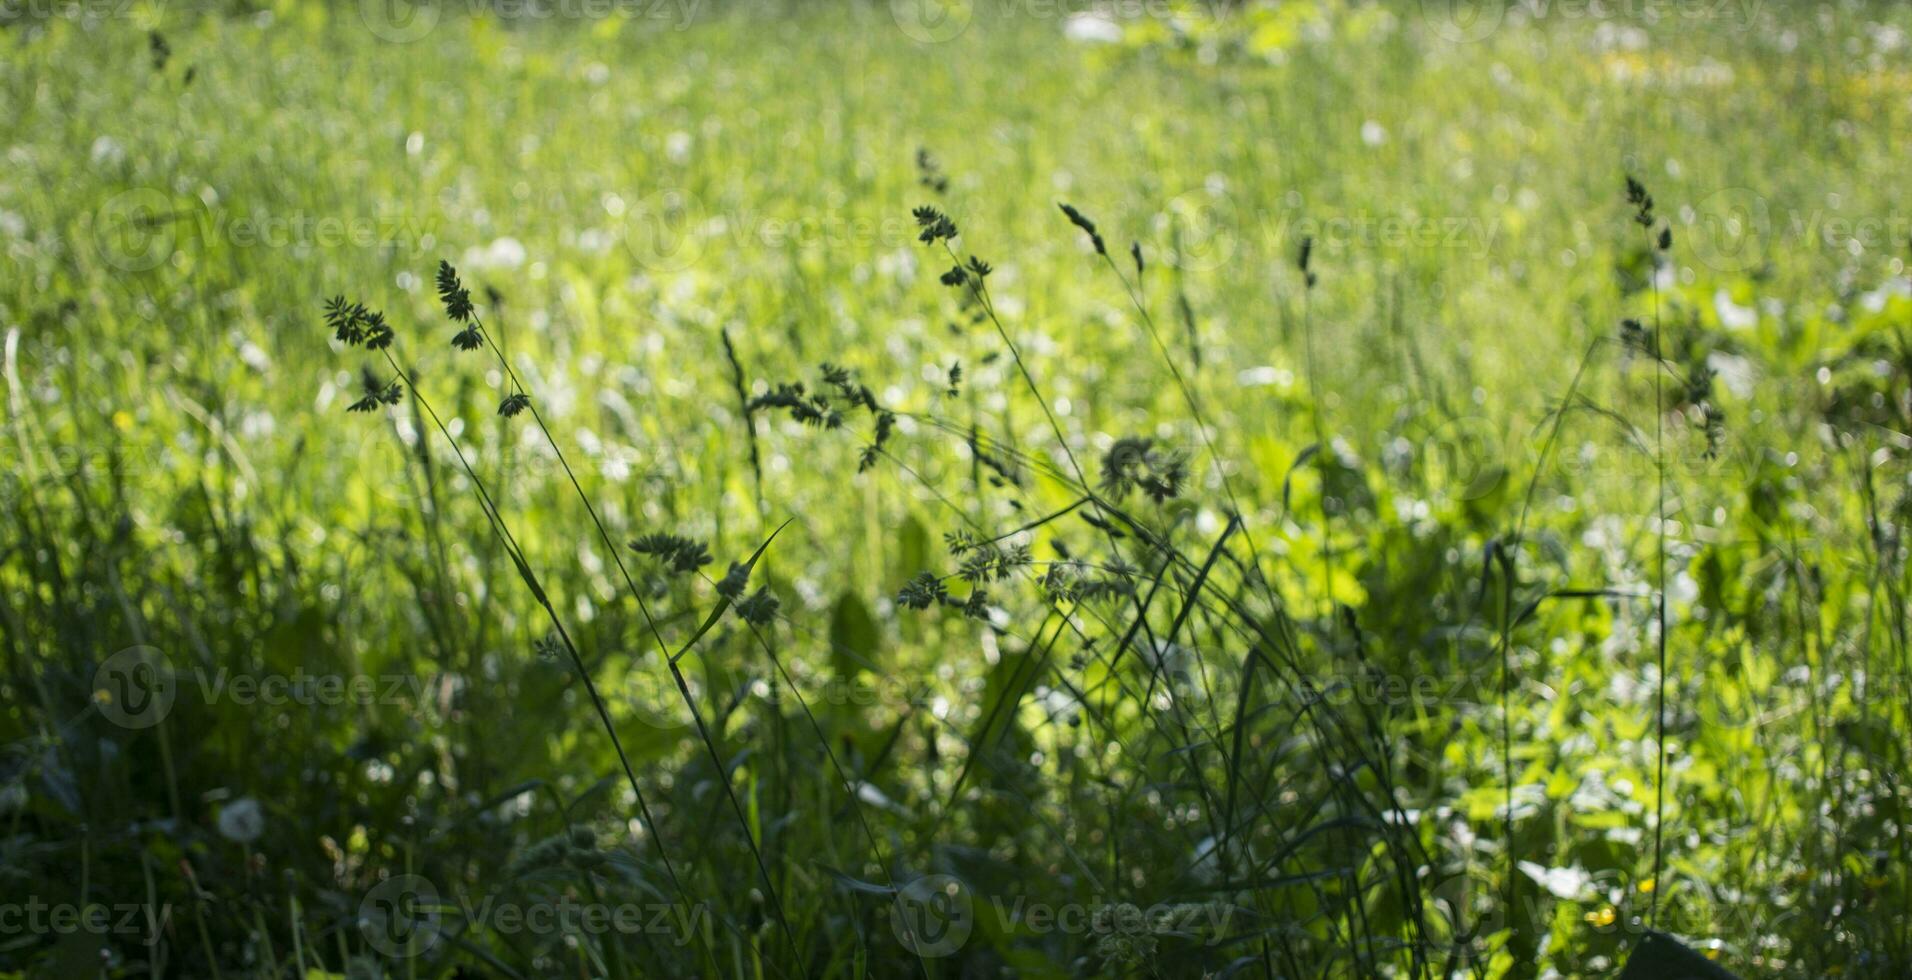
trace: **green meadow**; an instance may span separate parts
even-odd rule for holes
[[[1614,977],[1658,933],[1740,977],[1899,977],[1912,970],[1912,566],[1911,7],[1865,0],[854,2],[659,0],[392,3],[0,1],[0,977]]]

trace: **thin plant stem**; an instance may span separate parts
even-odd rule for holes
[[[402,379],[448,444],[476,490],[489,523],[521,573],[535,600],[544,611],[566,650],[575,672],[584,686],[598,716],[611,741],[655,848],[679,897],[689,906],[689,895],[662,840],[661,827],[652,814],[607,708],[582,658],[485,485],[449,430],[407,372],[401,367],[388,349],[382,349],[385,359],[396,375]]]
[[[778,891],[750,827],[750,822],[728,778],[729,766],[716,744],[689,688],[688,683],[665,641],[649,607],[614,542],[533,400],[527,399],[526,403],[537,427],[554,453],[638,606],[645,622],[695,724],[701,741],[715,766],[764,884],[780,929],[799,960],[803,959],[801,949],[790,926]],[[509,381],[519,394],[528,394],[481,320],[473,313],[472,321],[495,356]],[[612,727],[609,716],[604,714],[606,728]]]
[[[1657,769],[1655,786],[1654,850],[1652,888],[1649,894],[1648,925],[1652,926],[1657,920],[1657,906],[1663,886],[1663,833],[1666,765],[1667,614],[1666,575],[1667,530],[1666,501],[1666,465],[1664,443],[1664,351],[1658,282],[1658,255],[1656,251],[1650,276],[1654,321],[1653,339],[1655,414],[1656,515],[1657,521],[1656,587],[1657,667],[1656,716],[1656,745]]]

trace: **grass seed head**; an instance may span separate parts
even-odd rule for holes
[[[751,569],[748,564],[732,562],[725,576],[716,583],[716,589],[721,596],[734,602],[741,596],[747,585]]]
[[[899,605],[910,609],[925,610],[948,599],[948,592],[941,579],[931,572],[924,571],[918,573],[898,591],[896,598]]]
[[[1654,200],[1643,184],[1631,175],[1626,175],[1625,180],[1627,202],[1636,208],[1634,220],[1644,227],[1649,227],[1655,222],[1654,209]]]
[[[934,157],[927,148],[918,148],[915,159],[918,172],[918,181],[920,185],[939,195],[945,193],[949,186],[949,180]]]
[[[1097,254],[1107,256],[1105,243],[1098,231],[1095,224],[1074,207],[1066,203],[1060,203],[1059,207],[1071,223],[1088,235]]]
[[[758,626],[767,625],[775,616],[780,606],[780,600],[765,587],[760,587],[748,597],[736,603],[736,612],[748,623]]]
[[[631,541],[628,546],[638,554],[656,557],[672,572],[682,574],[693,572],[712,561],[706,545],[695,540],[666,533],[652,533]]]
[[[1111,496],[1120,499],[1138,488],[1158,504],[1180,496],[1187,479],[1186,457],[1178,452],[1162,452],[1154,449],[1152,440],[1141,437],[1125,437],[1117,440],[1103,457],[1101,468],[1101,485]]]
[[[369,413],[382,406],[395,404],[402,399],[402,389],[397,379],[389,380],[384,379],[368,368],[362,368],[361,379],[362,397],[347,406],[347,411],[357,413]]]
[[[932,206],[919,206],[911,212],[920,229],[919,240],[926,244],[933,244],[939,241],[947,241],[956,237],[959,233],[956,225],[948,216]]]
[[[464,288],[456,271],[447,261],[441,260],[436,273],[436,288],[440,299],[445,308],[448,317],[454,322],[464,323],[472,318],[473,308],[468,289]]]
[[[333,330],[336,339],[348,346],[363,346],[377,350],[388,348],[393,338],[393,331],[381,313],[367,309],[362,303],[348,302],[340,295],[326,302],[324,316],[327,327]]]

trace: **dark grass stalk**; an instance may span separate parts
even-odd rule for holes
[[[1525,925],[1519,914],[1518,894],[1520,873],[1518,865],[1514,790],[1516,778],[1516,768],[1513,755],[1511,693],[1513,670],[1511,638],[1515,563],[1505,548],[1490,548],[1489,561],[1500,569],[1499,659],[1500,747],[1503,768],[1505,849],[1507,853],[1505,908],[1513,931],[1510,943],[1515,949],[1517,958],[1532,955],[1531,937],[1526,934]]]
[[[1320,475],[1319,502],[1322,519],[1320,542],[1323,562],[1324,594],[1328,604],[1329,628],[1333,629],[1334,590],[1336,563],[1332,540],[1332,517],[1328,509],[1330,478],[1329,462],[1334,453],[1327,441],[1325,421],[1325,404],[1320,391],[1319,369],[1316,356],[1312,309],[1312,298],[1316,275],[1309,270],[1312,242],[1304,240],[1299,261],[1300,270],[1304,278],[1302,324],[1312,421],[1314,425],[1317,466]]]
[[[999,337],[1009,350],[1026,386],[1038,403],[1087,500],[1104,516],[1110,510],[1094,491],[1046,399],[1041,393],[1021,352],[997,314],[982,275],[973,275],[969,280],[975,295]],[[1110,658],[1106,669],[1113,674],[1122,656],[1131,645],[1137,626],[1146,633],[1151,648],[1166,653],[1149,624],[1146,605],[1132,593],[1129,597],[1134,608],[1135,620]],[[1102,531],[1113,554],[1121,554],[1113,533],[1105,522]],[[945,238],[942,245],[953,262],[960,266],[961,262]],[[1044,662],[1038,669],[1046,668],[1048,656],[1045,648]],[[968,772],[971,763],[965,763],[964,775]],[[1219,856],[1224,863],[1228,860],[1224,853]],[[1145,712],[1148,706],[1145,700],[1141,705]],[[957,797],[951,792],[951,806]],[[1208,808],[1212,813],[1212,800]]]
[[[1261,568],[1260,551],[1245,520],[1244,511],[1214,441],[1200,402],[1156,325],[1137,287],[1105,249],[1096,250],[1118,279],[1156,349],[1170,371],[1196,425],[1234,514],[1230,527],[1239,527],[1254,568]],[[1309,267],[1310,246],[1305,246],[1299,262],[1304,281],[1304,332],[1307,345],[1309,381],[1314,407],[1317,446],[1325,448],[1325,435],[1314,354],[1311,308],[1311,297],[1316,277]],[[1323,524],[1323,553],[1327,568],[1326,587],[1331,615],[1333,610],[1333,556],[1326,502],[1327,480],[1324,466],[1322,490]],[[1185,292],[1180,291],[1178,266],[1178,299],[1189,338],[1190,355],[1195,369],[1200,370],[1199,348],[1195,343],[1193,318]],[[1277,608],[1281,604],[1266,579],[1256,576],[1268,601]],[[1133,246],[1139,282],[1142,266],[1140,245]],[[1392,780],[1384,780],[1392,806],[1398,807],[1392,792]],[[1417,953],[1416,974],[1423,972]],[[1377,730],[1376,737],[1384,740],[1384,733]],[[1205,579],[1207,570],[1205,566],[1200,578]],[[1171,627],[1170,641],[1176,630]]]
[[[798,963],[803,961],[802,951],[790,926],[778,891],[750,827],[750,822],[730,782],[728,765],[713,738],[677,661],[671,654],[649,607],[614,542],[533,400],[527,397],[526,404],[537,427],[556,456],[578,498],[582,501],[593,524],[631,594],[636,600],[642,616],[696,726],[700,740],[713,762],[765,886],[776,920]],[[481,320],[473,313],[471,321],[497,359],[509,382],[519,395],[529,395]],[[614,729],[592,685],[592,698],[597,702],[607,729]],[[588,674],[583,674],[589,687]]]
[[[1288,651],[1283,670],[1275,670],[1302,706],[1300,711],[1310,719],[1319,750],[1325,752],[1326,745],[1335,744],[1334,734],[1351,739],[1356,737],[1343,720],[1335,718],[1341,729],[1331,733],[1335,726],[1327,724],[1321,713],[1325,705],[1317,691],[1307,682],[1304,668],[1293,656],[1297,648],[1291,625],[1285,616],[1276,615],[1285,632],[1286,640],[1277,642],[1238,599],[1216,592],[1216,597],[1229,610],[1230,616],[1223,619],[1251,642],[1250,666],[1263,649]],[[1114,518],[1167,559],[1193,573],[1200,571],[1193,562],[1133,517],[1106,501],[1094,498],[1098,509]],[[1046,470],[1052,477],[1066,483],[1072,482],[1069,477],[1043,461],[1030,458],[1025,462]],[[931,417],[918,416],[921,420],[961,436],[961,431],[956,427]],[[1218,845],[1223,855],[1235,835],[1227,829]],[[1239,740],[1246,727],[1238,724],[1235,731]],[[1215,592],[1211,582],[1208,591]]]
[[[742,415],[756,495],[756,501],[760,518],[765,510],[765,504],[760,449],[754,423],[754,413],[751,406],[743,368],[728,331],[725,327],[719,331],[722,347],[731,372],[732,387],[738,400]]]
[[[1215,594],[1216,598],[1229,608],[1230,616],[1221,619],[1250,640],[1253,651],[1247,664],[1251,670],[1255,661],[1262,656],[1259,651],[1265,643],[1281,646],[1257,624],[1252,613],[1240,604],[1240,600],[1218,591],[1211,581],[1205,590]],[[1298,662],[1293,661],[1291,653],[1289,660],[1289,668],[1295,676],[1284,678],[1284,683],[1300,695],[1302,687],[1308,687],[1309,694],[1301,699],[1301,715],[1310,719],[1318,746],[1322,748],[1335,742],[1329,730],[1334,725],[1326,725],[1318,710],[1326,706],[1307,682]],[[1161,551],[1166,560],[1192,573],[1201,571],[1190,560],[1132,517],[1103,500],[1099,506],[1138,536],[1145,545]],[[965,437],[966,430],[931,416],[913,416],[926,424],[945,430],[954,436]],[[1026,459],[1026,463],[1044,470],[1052,477],[1066,484],[1075,482],[1052,465],[1036,459]],[[1357,793],[1355,801],[1365,808],[1376,825],[1382,825],[1385,819],[1381,813]],[[1232,830],[1225,828],[1218,838],[1221,853],[1225,854],[1233,836]],[[1352,909],[1351,904],[1344,902],[1342,907],[1349,910],[1349,924],[1354,925],[1363,913]],[[1085,488],[1085,495],[1068,510],[1075,510],[1092,502]],[[969,520],[966,515],[947,500],[942,500],[960,519]],[[1111,836],[1110,846],[1112,854],[1119,854],[1119,842]],[[1057,514],[1035,520],[1032,524],[1039,525],[1052,521]],[[1237,742],[1245,733],[1245,726],[1237,725],[1235,731]],[[1338,733],[1350,739],[1357,737],[1352,731],[1344,730]],[[1213,615],[1213,609],[1203,602],[1202,607],[1206,615]],[[1267,805],[1265,801],[1257,809],[1258,813],[1267,811]],[[1292,652],[1294,640],[1291,635],[1286,645]],[[1239,568],[1241,564],[1230,555],[1224,555]],[[1372,764],[1365,761],[1356,764],[1355,768]],[[1346,729],[1346,721],[1338,721],[1341,728]],[[1094,704],[1085,700],[1085,706],[1092,708]],[[1224,807],[1223,811],[1234,811],[1234,807]],[[1273,768],[1272,763],[1267,771],[1271,776]],[[1091,711],[1091,717],[1096,718],[1095,712]],[[1237,758],[1241,757],[1238,745]],[[1240,770],[1236,765],[1231,771]],[[1321,900],[1326,901],[1326,896],[1320,896]],[[1272,661],[1269,668],[1274,669]]]
[[[1132,305],[1140,315],[1143,328],[1161,355],[1182,394],[1206,449],[1231,505],[1237,514],[1241,514],[1241,505],[1235,495],[1235,491],[1212,438],[1208,432],[1208,425],[1200,403],[1171,352],[1166,345],[1145,302],[1141,302],[1140,295],[1105,246],[1095,226],[1066,204],[1061,209],[1077,227],[1087,232],[1097,253],[1117,276]],[[1329,598],[1329,611],[1333,612],[1333,581],[1335,581],[1335,562],[1333,562],[1333,544],[1329,538],[1329,514],[1327,514],[1327,471],[1323,465],[1323,481],[1321,481],[1321,508],[1323,508],[1323,527],[1321,527],[1323,559],[1327,568],[1327,598]],[[1310,385],[1315,398],[1315,442],[1318,448],[1325,444],[1325,430],[1321,416],[1321,401],[1315,380],[1314,357],[1314,330],[1312,330],[1312,310],[1308,316],[1308,361],[1310,361]],[[1310,270],[1310,252],[1312,252],[1312,243],[1304,243],[1297,262],[1306,283],[1306,290],[1312,294],[1316,277]],[[1250,557],[1256,568],[1260,567],[1260,555],[1247,528],[1243,526],[1243,538],[1249,546]],[[1130,251],[1134,257],[1139,276],[1143,265],[1140,245],[1135,245]],[[1265,579],[1259,578],[1270,601],[1279,609],[1279,604]],[[1225,847],[1218,855],[1218,860],[1226,865],[1232,861]],[[1237,766],[1227,759],[1228,753],[1224,753],[1224,761],[1228,766],[1229,773],[1237,772]],[[1392,781],[1388,781],[1388,796],[1393,807],[1398,805],[1392,792]],[[1232,778],[1228,780],[1231,788],[1229,795],[1229,811],[1233,806],[1233,786],[1236,780]],[[1365,934],[1365,909],[1356,909],[1356,914],[1363,919],[1363,934]],[[1155,678],[1152,671],[1149,692],[1153,693]],[[1201,579],[1197,579],[1197,583],[1206,577],[1206,569],[1202,570]],[[1126,639],[1116,654],[1126,649]],[[1417,972],[1421,972],[1421,966],[1417,960]],[[1184,297],[1184,315],[1187,315],[1187,310]],[[1308,296],[1304,296],[1304,304],[1308,304]],[[1229,825],[1233,825],[1233,818],[1229,817]],[[1191,356],[1195,349],[1191,343]],[[1228,834],[1230,840],[1234,833]]]
[[[1653,328],[1646,338],[1654,367],[1654,396],[1655,436],[1652,450],[1656,475],[1656,586],[1658,595],[1655,607],[1657,671],[1656,714],[1656,763],[1652,879],[1647,920],[1649,928],[1657,922],[1657,910],[1661,893],[1665,890],[1663,848],[1665,781],[1667,754],[1665,745],[1667,664],[1666,565],[1667,540],[1664,373],[1666,369],[1664,332],[1658,276],[1673,239],[1670,226],[1655,230],[1654,200],[1641,183],[1628,174],[1625,181],[1627,203],[1636,209],[1632,220],[1641,227],[1646,238],[1648,261],[1648,285],[1652,302]],[[1630,333],[1638,337],[1645,332],[1630,324]]]
[[[1653,887],[1649,895],[1648,925],[1656,924],[1659,899],[1667,884],[1663,880],[1663,835],[1666,761],[1667,616],[1666,571],[1667,534],[1666,497],[1666,465],[1664,441],[1664,342],[1658,283],[1659,253],[1654,251],[1650,279],[1654,323],[1653,338],[1655,418],[1656,517],[1657,521],[1656,578],[1657,599],[1655,609],[1657,633],[1656,756]]]
[[[1023,355],[999,317],[983,277],[978,275],[970,280],[974,293],[999,337],[1010,352],[1019,372],[1032,396],[1037,402],[1078,482],[1098,512],[1106,516],[1107,508],[1101,496],[1096,494],[1046,398],[1041,393]],[[945,238],[942,246],[953,262],[962,265],[960,260]],[[1120,549],[1113,535],[1104,533],[1113,553],[1120,555]],[[1144,616],[1143,630],[1150,631]],[[1148,639],[1153,643],[1155,639],[1151,631]]]
[[[425,440],[419,439],[409,455],[406,472],[411,491],[421,495],[427,506],[420,508],[418,523],[425,539],[427,552],[433,560],[431,564],[432,589],[428,590],[422,581],[413,578],[413,587],[420,595],[422,609],[428,621],[441,658],[447,663],[458,662],[467,674],[471,675],[475,644],[457,642],[451,635],[451,624],[445,610],[445,598],[455,593],[450,581],[451,562],[444,541],[441,527],[438,477]],[[414,390],[411,395],[415,404],[419,396]],[[413,476],[413,463],[417,466],[418,477]],[[395,421],[393,436],[398,438]]]
[[[843,783],[864,834],[891,890],[897,890],[889,869],[888,859],[884,854],[857,793],[857,782],[853,782],[834,751],[830,748],[829,741],[809,704],[767,638],[755,624],[746,624],[752,635],[756,639],[787,688],[797,699],[801,710],[817,738],[831,766]]]
[[[1031,652],[1028,656],[1033,658],[1025,664],[1034,662],[1034,651],[1039,645],[1043,651],[1042,662],[1035,664],[1039,673],[1047,671],[1051,660],[1048,654],[1065,629],[1074,631],[1078,637],[1087,640],[1069,617],[1058,610],[1052,610],[1052,614],[1060,616],[1060,623],[1055,634],[1046,643],[1038,642],[1046,622],[1037,629],[1035,637],[1028,640]],[[1025,531],[1048,524],[1094,501],[1093,494],[1084,488],[1084,495],[1068,506],[1056,512],[1033,520],[1014,530],[991,538],[981,543],[992,543]],[[1120,736],[1109,726],[1107,721],[1083,692],[1058,675],[1064,687],[1071,692],[1091,719],[1104,727],[1103,736],[1121,743]],[[937,821],[939,828],[954,806],[966,777],[981,756],[987,753],[988,746],[972,746],[972,753],[949,794],[949,799]],[[1108,674],[1103,683],[1116,682],[1118,689],[1122,687],[1119,677],[1113,670],[1114,664],[1118,662],[1121,654],[1133,638],[1134,633],[1145,622],[1145,617],[1139,616],[1130,622],[1122,647],[1114,659],[1110,661]],[[930,485],[906,466],[902,467],[921,483],[959,518],[978,530],[982,530],[964,511],[945,498]],[[1207,795],[1205,781],[1201,779],[1199,771],[1195,769],[1191,758],[1191,774],[1198,788],[1203,792],[1205,801],[1204,812],[1212,822],[1217,812],[1214,799]],[[930,416],[916,416],[921,420],[948,429],[952,426]],[[1151,673],[1150,693],[1159,674],[1159,662]],[[1229,531],[1225,533],[1222,540],[1237,527],[1238,518],[1231,518]],[[1020,673],[1012,680],[1011,689],[1016,689],[1023,679]],[[983,727],[986,732],[993,726],[994,713]],[[1117,848],[1116,835],[1111,834],[1111,849]],[[1138,703],[1147,704],[1149,694],[1144,694]],[[1067,477],[1057,473],[1053,475],[1067,484]],[[1155,581],[1157,588],[1161,583],[1161,576],[1157,575]],[[1203,566],[1202,577],[1206,577],[1208,566]],[[1150,603],[1146,600],[1141,603],[1144,611]],[[1219,832],[1215,839],[1219,841],[1225,839]],[[1002,709],[1008,705],[999,703],[996,709]],[[1219,547],[1210,559],[1221,553]],[[1104,626],[1113,630],[1112,625],[1105,622]],[[1221,831],[1220,827],[1212,827],[1211,831]],[[1151,734],[1159,734],[1159,730],[1152,729]],[[1168,570],[1166,565],[1162,570],[1165,575]],[[894,459],[887,451],[884,456]],[[898,465],[904,465],[897,459]]]
[[[1182,224],[1178,222],[1173,224],[1172,243],[1178,258],[1173,264],[1176,311],[1184,331],[1184,339],[1187,346],[1190,364],[1198,374],[1202,367],[1202,353],[1194,310],[1187,294],[1183,267],[1179,257],[1183,254],[1182,237]],[[1138,280],[1141,274],[1138,268]]]
[[[591,701],[594,709],[611,742],[639,808],[655,849],[679,898],[689,907],[693,904],[662,839],[662,827],[653,816],[606,706],[578,650],[488,490],[458,443],[407,372],[398,363],[387,347],[380,350],[396,376],[402,379],[449,445],[477,492],[488,521],[521,574],[534,599],[546,613]]]
[[[1104,501],[1094,491],[1047,400],[1041,393],[1021,352],[998,315],[982,274],[972,273],[968,280],[971,290],[1000,338],[1008,349],[1026,386],[1036,400],[1077,480],[1106,523],[1108,509]],[[1150,644],[1159,646],[1138,599],[1131,595],[1137,616]],[[963,264],[949,243],[949,236],[943,236],[940,240],[945,252],[959,268]],[[1113,554],[1121,554],[1116,538],[1104,523],[1104,536]],[[1112,659],[1110,669],[1124,650],[1119,647]]]

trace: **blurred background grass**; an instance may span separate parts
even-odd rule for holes
[[[1547,426],[1589,342],[1655,310],[1713,368],[1730,427],[1715,457],[1687,415],[1671,419],[1677,740],[1667,829],[1683,930],[1745,973],[1892,974],[1908,952],[1902,809],[1907,673],[1892,508],[1904,495],[1905,149],[1912,109],[1906,8],[1891,4],[1482,5],[1321,3],[621,6],[609,15],[297,3],[3,11],[0,323],[6,330],[10,545],[4,557],[14,872],[30,892],[87,867],[84,900],[161,895],[215,924],[205,952],[182,924],[176,965],[253,957],[262,933],[285,955],[287,898],[338,937],[365,885],[449,845],[514,848],[546,829],[480,805],[529,778],[576,796],[612,763],[566,675],[533,652],[541,629],[472,509],[421,470],[411,412],[374,425],[343,416],[356,369],[319,326],[320,300],[344,292],[390,315],[405,359],[490,476],[613,688],[637,684],[615,571],[536,433],[492,417],[498,378],[456,362],[428,280],[440,257],[496,296],[491,321],[616,534],[670,529],[709,540],[722,566],[794,516],[769,573],[791,619],[784,653],[804,678],[923,678],[937,719],[955,729],[978,721],[996,640],[959,621],[897,621],[890,596],[936,555],[955,506],[1006,529],[1074,499],[1054,482],[973,491],[962,440],[904,418],[894,465],[856,475],[859,442],[759,417],[765,482],[756,486],[719,333],[728,331],[755,392],[831,361],[855,368],[887,404],[944,417],[1034,453],[1053,442],[993,333],[952,304],[908,214],[928,201],[951,213],[1079,452],[1139,433],[1200,454],[1201,441],[1125,295],[1055,209],[1067,200],[1148,260],[1142,295],[1196,385],[1285,596],[1319,605],[1318,482],[1290,469],[1321,421],[1360,492],[1342,501],[1334,597],[1359,610],[1392,674],[1461,679],[1399,719],[1429,844],[1492,877],[1501,853],[1493,661],[1472,614],[1484,547],[1509,529],[1534,478],[1529,586],[1651,589],[1654,463],[1628,442],[1651,429],[1651,373],[1610,348],[1594,361],[1573,414],[1553,458],[1540,457]],[[1654,774],[1649,608],[1626,602],[1549,606],[1521,636],[1516,728],[1524,857],[1597,883],[1536,876],[1545,961],[1566,975],[1611,970],[1631,937]],[[179,668],[428,678],[407,698],[270,711],[186,689],[163,738],[78,720],[99,662],[134,644],[159,648]],[[881,780],[901,849],[990,845],[991,819],[931,820],[961,759],[941,756],[906,703],[830,711],[830,734],[869,759],[903,738],[909,765]],[[833,971],[912,962],[884,936],[859,937],[854,904],[812,869],[793,885]],[[664,793],[704,772],[666,693],[619,707],[627,742]],[[831,821],[827,773],[775,849],[856,870],[861,840]],[[1646,181],[1676,237],[1656,292],[1620,190],[1624,173]],[[236,858],[211,821],[240,797],[264,802],[267,834]],[[989,937],[1022,970],[1083,952]],[[1185,518],[1212,539],[1223,516],[1212,486]],[[1060,853],[1032,846],[998,858],[1050,874]],[[1303,359],[1303,307],[1320,339],[1313,402]],[[213,901],[183,890],[169,858],[194,860]],[[750,643],[732,637],[706,670],[744,670]],[[1321,283],[1304,296],[1294,257],[1308,235]],[[39,936],[6,955],[46,963]],[[968,375],[960,395],[942,392],[952,362]],[[949,186],[925,185],[922,150]]]

